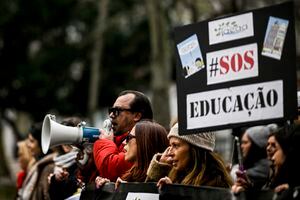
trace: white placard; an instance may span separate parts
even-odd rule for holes
[[[127,195],[126,200],[159,200],[159,194],[151,193],[147,193],[133,192],[129,192]]]
[[[207,66],[206,70],[207,74],[207,85],[225,82],[258,76],[258,62],[257,43],[252,43],[254,44],[250,44],[232,48],[207,53]]]
[[[187,115],[187,129],[205,128],[222,125],[271,119],[283,117],[284,112],[283,91],[283,80],[277,80],[275,81],[265,82],[240,86],[197,93],[187,95],[186,101],[187,109],[186,107]]]

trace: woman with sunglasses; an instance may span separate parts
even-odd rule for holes
[[[122,182],[144,182],[146,178],[146,174],[147,170],[152,158],[156,153],[161,152],[166,149],[168,145],[167,132],[164,127],[157,123],[147,120],[142,120],[137,123],[133,128],[126,139],[125,151],[126,150],[125,156],[125,160],[129,162],[133,163],[133,166],[119,178],[117,179],[116,184],[116,188]],[[99,177],[96,180],[96,187],[98,188],[110,180]]]

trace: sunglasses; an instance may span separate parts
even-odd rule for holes
[[[108,109],[108,114],[113,113],[113,115],[117,117],[117,115],[118,117],[120,113],[124,111],[131,111],[132,113],[132,109],[128,108],[127,109],[125,108],[116,107],[112,107]]]
[[[126,143],[129,143],[130,140],[134,138],[136,138],[136,136],[129,134],[126,136]]]

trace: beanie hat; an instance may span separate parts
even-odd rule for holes
[[[246,130],[245,133],[247,133],[252,142],[256,144],[257,146],[261,148],[265,148],[266,147],[268,138],[270,133],[270,129],[266,126],[253,126],[255,127],[251,127]]]
[[[215,133],[213,132],[207,132],[199,133],[188,135],[179,135],[178,132],[178,123],[176,123],[171,129],[168,135],[168,139],[172,138],[170,137],[175,137],[180,139],[190,144],[213,152],[215,145]]]

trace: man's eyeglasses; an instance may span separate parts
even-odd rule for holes
[[[126,143],[129,143],[130,140],[134,138],[136,138],[136,136],[129,134],[126,136]]]
[[[118,117],[120,113],[124,111],[131,111],[133,110],[129,108],[125,109],[127,108],[114,107],[112,107],[108,109],[108,114],[113,113],[113,115],[117,117],[117,115]]]

